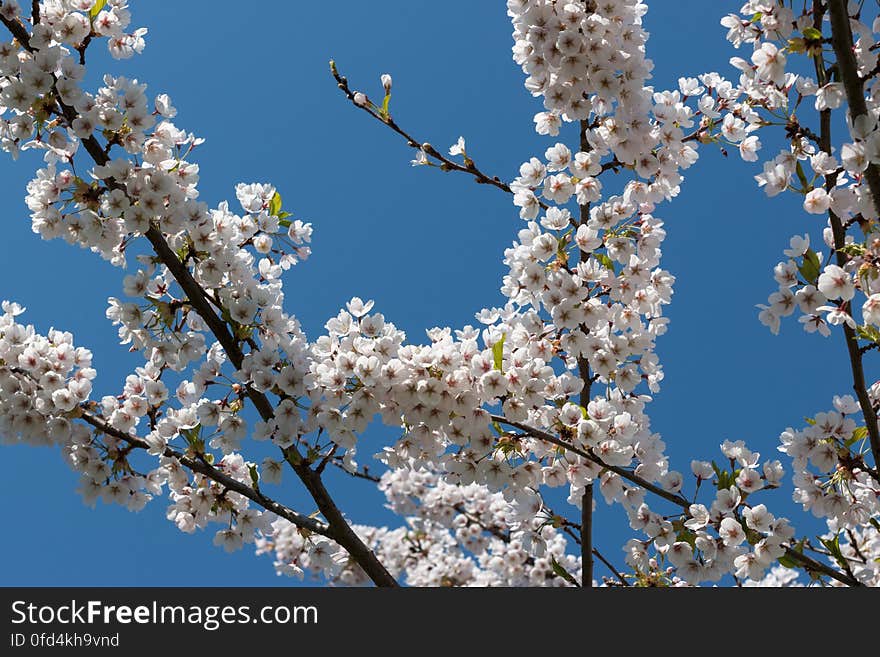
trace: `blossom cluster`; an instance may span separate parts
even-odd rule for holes
[[[556,574],[560,570],[580,578],[580,557],[565,554],[568,545],[560,531],[549,525],[552,515],[544,509],[544,518],[536,523],[531,509],[524,513],[522,504],[509,504],[500,493],[489,493],[485,486],[474,484],[463,486],[447,484],[437,475],[424,470],[400,469],[386,472],[379,483],[392,511],[407,519],[406,526],[391,530],[359,526],[353,527],[377,553],[384,564],[410,586],[562,586],[567,581]],[[318,554],[293,524],[281,519],[275,522],[272,536],[260,541],[260,552],[274,552],[278,573],[301,575],[311,572],[348,585],[365,583],[363,573],[353,565],[342,549],[325,540]],[[517,527],[524,518],[538,529],[510,531],[509,526]]]
[[[117,59],[128,58],[144,50],[145,27],[127,31],[131,18],[126,0],[44,0],[40,5],[40,22],[32,26],[26,43],[0,40],[0,145],[15,157],[22,150],[33,148],[45,149],[62,158],[70,157],[77,149],[80,138],[92,134],[86,127],[117,130],[126,122],[126,131],[134,134],[133,140],[152,123],[148,113],[142,112],[136,91],[131,94],[131,113],[129,117],[112,106],[100,111],[94,101],[83,97],[81,85],[86,70],[76,50],[85,48],[92,39],[105,39],[110,53]],[[21,9],[15,0],[0,2],[0,17],[9,22],[20,21]],[[61,119],[72,114],[57,105],[58,100],[75,112],[72,126]]]

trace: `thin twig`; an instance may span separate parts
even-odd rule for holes
[[[495,526],[485,524],[478,518],[472,515],[461,502],[453,506],[453,509],[468,519],[468,521],[478,526],[485,531],[506,543],[510,543],[511,539],[510,533],[503,530]]]
[[[592,530],[593,485],[591,481],[585,487],[581,500],[581,547],[583,568],[582,587],[587,588],[592,588],[593,569]],[[579,399],[581,408],[586,409],[591,400],[592,375],[588,360],[581,355],[577,360],[578,372],[583,384]],[[579,125],[580,131],[580,151],[587,152],[592,150],[587,137],[587,133],[590,128],[588,120],[581,120]],[[579,225],[584,226],[588,224],[590,217],[590,204],[579,205]],[[578,248],[579,258],[582,263],[589,261],[591,255]],[[587,335],[591,331],[583,324],[579,329]]]
[[[363,466],[363,469],[352,471],[345,468],[342,462],[342,458],[337,456],[330,461],[333,465],[352,477],[365,480],[374,483],[378,483],[382,480],[380,477],[370,474],[367,466]]]
[[[630,587],[629,583],[621,573],[594,547],[591,552],[612,572],[623,587]]]
[[[490,185],[510,194],[514,193],[509,185],[496,176],[491,176],[483,172],[476,166],[471,158],[467,157],[464,165],[458,164],[440,153],[430,143],[419,141],[409,133],[399,126],[389,114],[383,116],[373,108],[371,102],[364,105],[355,102],[355,92],[350,89],[347,79],[338,72],[335,62],[331,61],[330,66],[331,72],[339,88],[352,103],[356,107],[364,111],[378,121],[384,124],[405,139],[410,147],[421,150],[427,155],[432,157],[439,161],[443,169],[466,173],[474,177],[477,183]],[[544,209],[550,207],[545,203],[539,200],[539,205]]]

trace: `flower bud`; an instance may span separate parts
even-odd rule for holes
[[[353,97],[353,101],[357,106],[362,107],[367,106],[368,102],[367,98],[365,94],[361,92],[356,92]]]
[[[384,89],[386,95],[390,94],[392,86],[392,77],[387,73],[381,75],[381,82]]]

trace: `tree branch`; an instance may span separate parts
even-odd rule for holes
[[[864,94],[864,82],[859,78],[856,60],[853,51],[852,33],[847,12],[846,0],[828,0],[832,29],[832,42],[837,58],[838,68],[842,77],[853,123],[859,117],[868,114]],[[868,394],[863,365],[863,353],[860,349],[855,331],[844,322],[843,327],[853,381],[853,389],[857,397],[867,428],[875,468],[880,468],[880,429],[877,416]],[[844,267],[850,257],[841,250],[846,244],[846,230],[837,214],[829,210],[829,218],[833,234],[838,265]],[[875,211],[880,215],[880,171],[875,164],[869,163],[865,176],[872,198]],[[830,155],[832,151],[831,134],[831,110],[826,110],[820,113],[820,148]],[[825,188],[829,192],[834,188],[837,178],[837,173],[826,176]],[[814,24],[818,22],[820,30],[823,10],[816,4],[814,8]],[[817,58],[817,70],[825,71],[821,53]]]
[[[389,114],[382,116],[372,108],[371,104],[362,105],[355,102],[355,93],[349,87],[347,78],[339,74],[334,61],[330,61],[331,72],[339,88],[355,107],[359,108],[403,137],[411,148],[419,149],[440,162],[443,169],[466,173],[473,176],[476,182],[480,184],[487,184],[513,195],[513,190],[497,176],[490,176],[481,171],[468,156],[464,166],[457,163],[447,158],[426,142],[421,142],[399,126]],[[542,209],[548,209],[547,204],[539,200],[539,204]]]
[[[370,474],[367,466],[363,466],[363,469],[352,471],[348,470],[343,466],[341,457],[335,457],[329,462],[351,477],[361,479],[374,483],[378,483],[382,480],[380,477]]]
[[[595,556],[611,571],[623,587],[629,587],[630,585],[622,574],[595,548],[593,548],[591,553]]]
[[[462,503],[460,503],[453,506],[453,509],[467,518],[469,522],[475,524],[488,533],[497,538],[505,543],[510,543],[511,539],[510,533],[505,531],[498,527],[484,524],[480,519],[470,514]]]
[[[397,582],[372,552],[354,532],[325,487],[319,474],[315,473],[293,445],[284,451],[284,456],[308,490],[328,524],[326,535],[342,546],[360,566],[377,586],[397,586]],[[223,347],[231,361],[239,369],[243,360],[243,354],[226,324],[212,309],[205,292],[194,279],[186,266],[171,249],[159,229],[152,225],[145,235],[162,262],[172,274],[187,296],[191,304]],[[264,394],[248,386],[245,391],[264,421],[268,421],[274,417],[273,406]],[[110,157],[91,134],[81,142],[96,164],[107,165]],[[31,51],[28,32],[20,21],[6,19],[0,16],[3,23],[24,48]],[[60,95],[55,92],[62,115],[70,127],[77,115],[76,111],[60,99]],[[111,180],[109,184],[118,184]]]
[[[583,569],[582,584],[583,588],[592,588],[593,570],[592,528],[593,482],[586,485],[581,501],[581,545]],[[590,402],[592,382],[592,376],[589,363],[585,357],[581,356],[577,359],[578,371],[583,383],[583,387],[579,397],[580,405],[585,410]],[[590,128],[588,120],[581,120],[579,125],[580,151],[585,152],[592,150],[587,137],[587,133]],[[579,205],[579,225],[585,225],[589,222],[590,214],[590,204]],[[590,254],[578,248],[579,258],[582,263],[590,260]],[[579,329],[588,335],[589,329],[582,324]]]
[[[854,53],[853,37],[847,9],[847,0],[827,0],[832,32],[832,43],[837,59],[837,64],[845,90],[851,118],[854,125],[858,118],[868,114],[865,97],[864,82],[858,74],[858,66]],[[871,193],[874,210],[880,216],[880,169],[875,163],[869,163],[864,175]]]
[[[636,485],[682,508],[686,515],[690,516],[689,509],[691,504],[687,499],[664,490],[633,473],[623,468],[606,464],[599,458],[592,454],[584,451],[544,431],[519,422],[509,420],[502,416],[490,415],[493,421],[515,427],[534,437],[558,446],[589,460],[618,475]],[[856,587],[864,586],[861,582],[851,577],[794,550],[786,547],[786,556],[799,562],[806,570],[823,574],[849,586]]]
[[[29,34],[25,26],[18,20],[10,20],[1,15],[0,16],[0,20],[8,29],[16,40],[28,51],[32,52],[29,40]]]
[[[491,419],[496,422],[517,428],[536,438],[563,448],[592,462],[657,495],[685,509],[689,508],[690,502],[683,497],[665,490],[630,471],[620,467],[607,464],[598,457],[558,438],[550,433],[534,427],[496,415],[490,415]]]
[[[581,500],[581,526],[580,539],[582,559],[582,587],[587,588],[592,588],[593,584],[593,558],[594,550],[592,542],[592,517],[593,495],[593,483],[591,482],[585,486],[585,490]]]

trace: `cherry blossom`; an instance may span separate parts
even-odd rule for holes
[[[876,239],[880,186],[875,26],[849,20],[844,1],[792,10],[779,3],[751,0],[721,21],[733,46],[752,51],[731,60],[731,81],[716,72],[681,78],[671,91],[652,87],[645,4],[637,0],[586,1],[507,0],[515,61],[538,108],[533,129],[548,140],[508,184],[478,168],[462,137],[443,154],[405,131],[389,112],[392,77],[380,76],[384,102],[375,104],[330,65],[338,86],[354,106],[402,135],[415,151],[413,165],[463,173],[510,194],[513,239],[502,252],[501,298],[474,312],[474,324],[431,328],[414,340],[370,301],[354,295],[317,336],[306,336],[284,293],[289,270],[311,255],[312,224],[291,217],[273,183],[252,181],[235,186],[236,202],[208,206],[199,196],[198,137],[181,127],[171,98],[132,78],[106,75],[89,91],[83,62],[89,42],[105,39],[110,55],[124,59],[144,50],[146,29],[131,29],[126,0],[70,2],[44,0],[30,17],[11,1],[0,2],[0,18],[12,37],[0,47],[0,144],[13,158],[29,148],[43,151],[44,163],[26,188],[33,232],[87,249],[120,269],[120,296],[107,299],[106,317],[117,329],[120,342],[144,360],[112,394],[97,397],[91,352],[65,332],[21,323],[22,307],[6,300],[0,320],[0,435],[5,441],[59,446],[87,504],[101,499],[137,511],[156,498],[167,498],[166,518],[185,534],[212,528],[216,547],[271,555],[277,573],[347,585],[490,586],[680,586],[724,582],[780,586],[804,584],[789,568],[834,585],[880,585],[878,384],[865,379],[862,360],[880,341],[880,240]],[[700,148],[735,147],[768,197],[797,193],[807,223],[772,270],[775,287],[758,317],[774,333],[796,312],[805,331],[847,342],[857,396],[834,397],[831,409],[781,433],[778,449],[788,461],[763,459],[741,439],[719,441],[717,454],[700,454],[680,471],[667,459],[665,440],[652,429],[649,410],[665,379],[656,344],[666,332],[676,276],[662,267],[662,243],[679,230],[672,201],[687,190],[684,172],[698,162]],[[392,528],[359,524],[340,509],[321,479],[326,468],[337,468],[379,489],[401,522]],[[791,521],[772,512],[773,491],[785,486],[789,468],[794,500],[828,526],[822,537],[798,537]],[[620,510],[635,534],[619,552],[589,532],[599,499]],[[282,479],[297,478],[319,510],[306,516],[269,496]],[[833,112],[846,112],[847,133],[835,146],[827,127]],[[384,444],[363,437],[374,417],[394,431]],[[817,81],[787,70],[802,57],[816,64]],[[262,442],[273,454],[250,462],[251,441]],[[841,80],[827,78],[830,40]],[[853,31],[856,49],[840,48],[842,29]],[[763,133],[783,125],[783,140]],[[597,582],[596,560],[610,573]],[[766,155],[763,142],[784,148]]]

